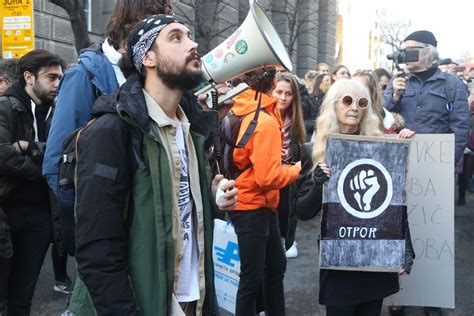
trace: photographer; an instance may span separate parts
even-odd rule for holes
[[[438,63],[437,40],[431,32],[423,30],[414,32],[404,40],[404,50],[396,52],[388,59],[394,59],[395,63],[405,63],[408,74],[394,77],[384,92],[384,104],[389,111],[400,113],[405,120],[405,127],[414,131],[418,134],[436,133],[441,134],[455,133],[455,163],[460,159],[469,138],[470,123],[469,118],[467,96],[465,85],[454,75],[450,73],[444,73],[438,69]],[[440,308],[425,307],[425,315],[441,315]],[[400,308],[392,308],[389,312],[393,315],[404,314]]]
[[[437,40],[430,31],[415,31],[404,40],[404,51],[406,56],[418,53],[417,61],[406,61],[407,76],[395,76],[384,92],[384,104],[388,111],[400,113],[406,122],[405,127],[414,131],[418,134],[435,133],[455,133],[455,163],[459,160],[468,141],[470,126],[466,89],[463,83],[457,79],[453,80],[449,78],[452,74],[444,73],[437,68],[438,63]],[[448,102],[447,88],[452,80],[454,92],[452,102]]]

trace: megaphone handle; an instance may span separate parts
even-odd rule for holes
[[[221,104],[226,101],[247,90],[249,87],[248,85],[244,83],[240,83],[240,84],[230,90],[224,95],[222,95],[218,97],[218,104]],[[212,97],[210,96],[209,95],[206,101],[207,106],[211,109],[213,105],[212,104]]]
[[[216,161],[216,165],[218,173],[221,174],[220,169],[219,162],[222,156],[219,129],[218,115],[216,115],[213,124],[214,149]],[[218,112],[218,94],[216,90],[212,90],[211,93],[212,106],[212,110],[216,111],[217,114]]]

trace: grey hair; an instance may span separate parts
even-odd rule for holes
[[[19,76],[17,68],[18,60],[0,60],[0,76],[2,76],[11,83],[17,82],[19,80]]]
[[[431,45],[427,44],[425,48],[428,50],[428,57],[426,62],[428,67],[431,68],[435,66],[438,66],[439,58],[439,54],[437,48]]]

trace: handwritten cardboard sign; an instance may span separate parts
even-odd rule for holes
[[[449,308],[455,308],[454,275],[454,152],[454,136],[450,134],[422,134],[414,136],[411,143],[407,187],[407,197],[408,217],[413,245],[416,256],[411,274],[400,278],[401,288],[399,293],[385,300],[385,304],[420,306],[431,306]]]
[[[329,181],[325,184],[323,196],[323,208],[321,228],[320,266],[323,269],[398,272],[404,264],[405,248],[405,226],[407,214],[406,201],[406,182],[409,141],[391,138],[336,135],[331,135],[328,140],[325,160],[332,170],[332,175]]]

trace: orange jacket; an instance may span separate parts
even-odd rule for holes
[[[250,164],[253,165],[236,178],[236,186],[239,190],[236,211],[253,210],[264,207],[276,210],[279,203],[279,189],[280,189],[297,180],[301,167],[294,165],[282,165],[281,150],[282,143],[281,126],[281,121],[278,115],[274,113],[276,102],[276,98],[263,94],[261,108],[265,108],[268,114],[263,111],[260,112],[256,129],[247,144],[242,148],[235,148],[233,154],[234,164],[242,169]],[[232,110],[238,116],[246,115],[241,124],[238,135],[238,141],[242,136],[253,117],[259,100],[254,100],[256,91],[251,88],[235,98],[235,103]]]

